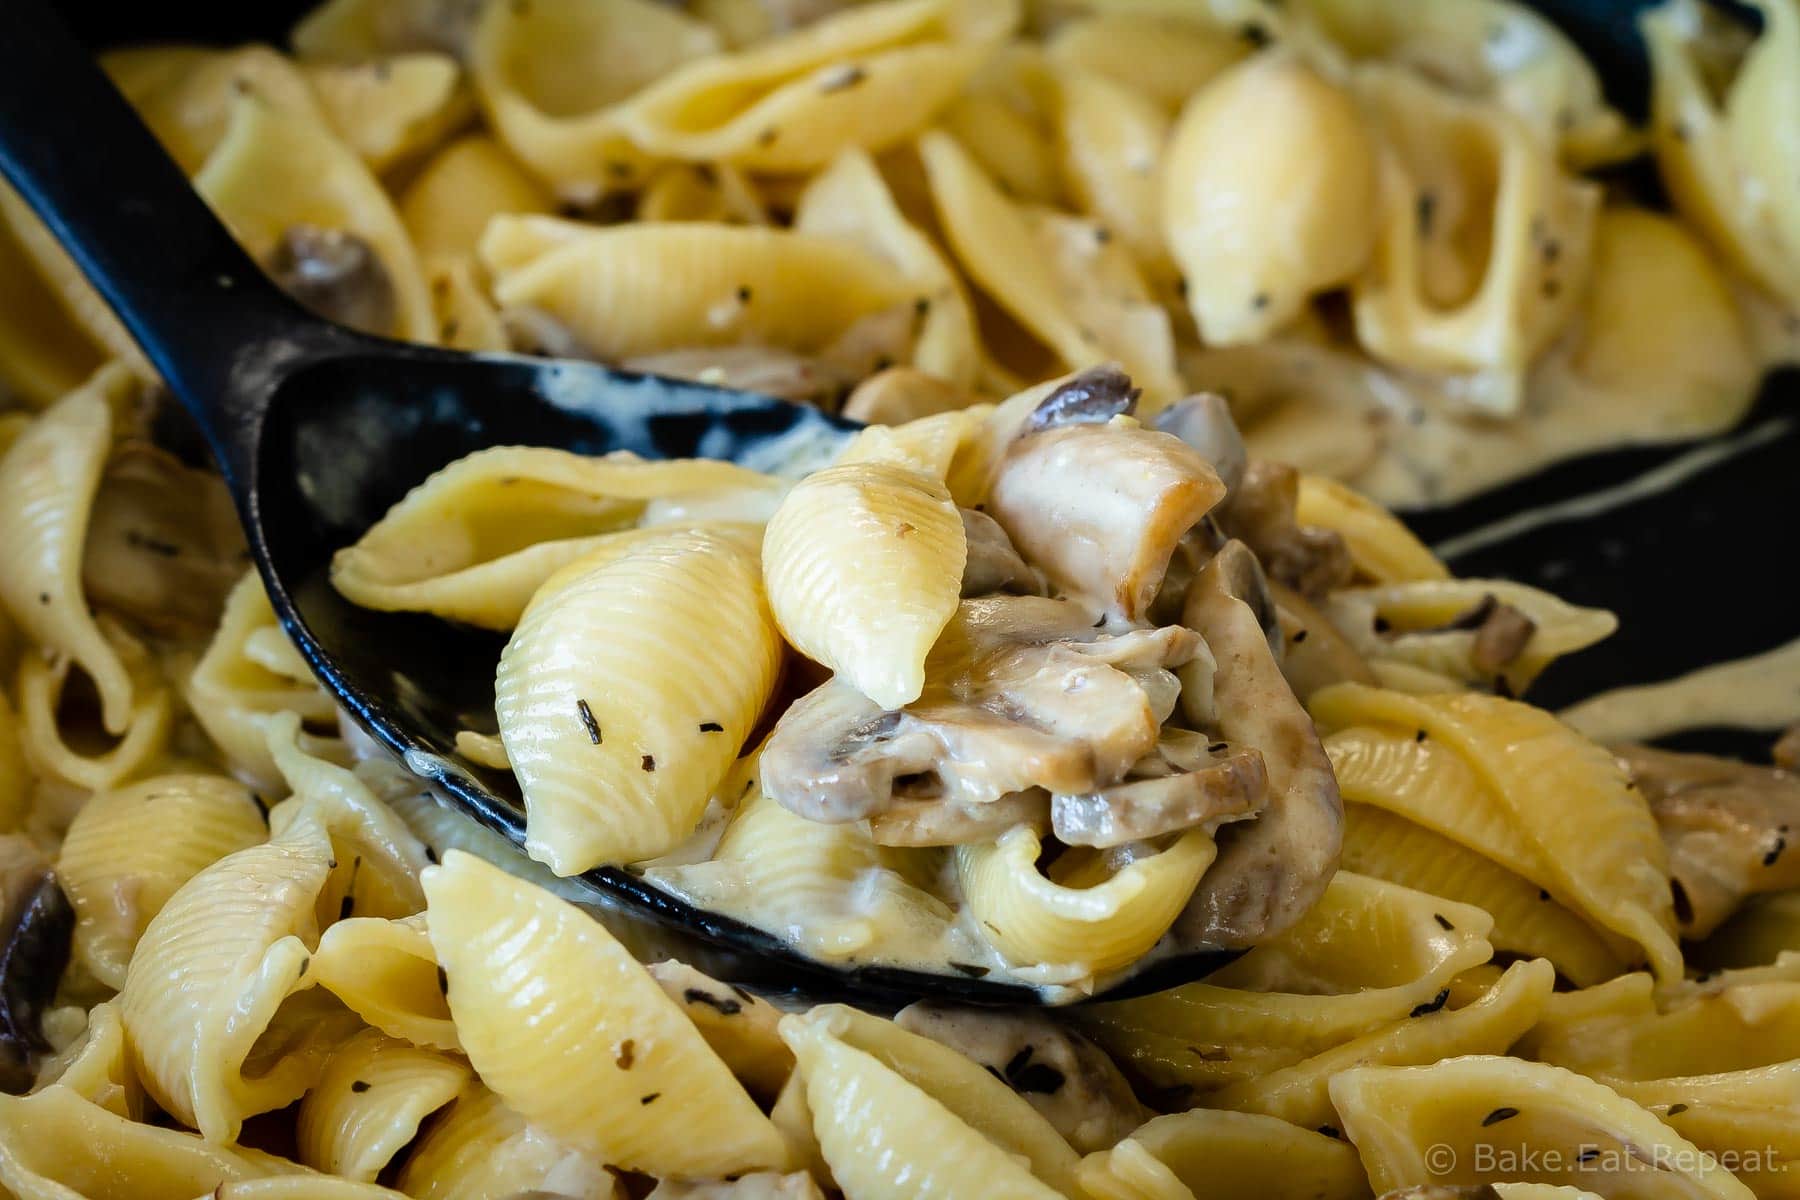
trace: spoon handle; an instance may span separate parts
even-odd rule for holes
[[[77,43],[43,0],[8,0],[0,16],[0,171],[59,240],[203,429],[228,475],[247,483],[252,432],[260,420],[268,389],[256,385],[302,344],[316,343],[330,328],[308,316],[275,287],[231,236],[85,49]]]

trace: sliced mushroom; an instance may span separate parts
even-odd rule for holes
[[[1246,446],[1225,399],[1217,393],[1203,392],[1186,398],[1164,409],[1155,419],[1155,428],[1174,435],[1195,449],[1211,464],[1229,493],[1239,488],[1248,464],[1248,454]]]
[[[1052,829],[1065,844],[1107,848],[1201,826],[1213,826],[1253,816],[1262,806],[1268,780],[1261,753],[1253,748],[1209,741],[1203,734],[1168,728],[1153,752],[1135,764],[1124,782],[1086,794],[1053,796],[1051,805]]]
[[[1082,607],[1042,597],[993,597],[963,601],[928,658],[926,686],[918,702],[889,713],[835,679],[795,702],[778,723],[762,755],[763,788],[771,797],[798,814],[826,822],[856,821],[890,809],[898,799],[939,799],[968,804],[988,803],[1035,787],[1054,792],[1086,792],[1118,782],[1156,743],[1160,727],[1173,710],[1179,686],[1171,671],[1191,661],[1202,649],[1198,635],[1179,627],[1111,634],[1094,627]]]
[[[965,598],[1004,592],[1023,595],[1041,595],[1044,589],[1040,577],[1021,557],[1000,525],[984,513],[964,508],[959,510],[963,521],[967,550],[961,594]]]
[[[938,798],[900,798],[887,810],[870,817],[871,838],[879,845],[914,847],[948,846],[990,841],[1022,825],[1042,834],[1050,829],[1051,797],[1040,789],[1031,789],[982,804]]]
[[[147,442],[133,440],[119,445],[109,462],[90,515],[83,565],[83,585],[92,604],[128,615],[163,633],[204,633],[215,627],[227,593],[244,572],[247,552],[234,507],[218,474],[186,467],[167,452]]]
[[[1213,706],[1222,739],[1261,750],[1267,777],[1267,798],[1258,819],[1221,828],[1218,857],[1203,877],[1174,930],[1191,945],[1249,946],[1282,932],[1312,906],[1336,870],[1342,841],[1343,809],[1333,771],[1312,722],[1283,677],[1258,616],[1245,596],[1255,596],[1261,572],[1249,548],[1236,541],[1227,543],[1203,569],[1188,592],[1185,623],[1204,637],[1218,664],[1213,680]]]
[[[0,836],[0,1091],[20,1095],[33,1084],[36,1061],[54,1049],[43,1036],[41,1020],[51,1002],[69,958],[74,913],[43,855],[23,835]]]
[[[1800,887],[1800,778],[1784,771],[1706,755],[1669,752],[1630,744],[1615,749],[1657,819],[1668,853],[1676,915],[1683,938],[1704,938],[1753,894]]]
[[[298,302],[321,317],[364,332],[380,335],[392,333],[398,312],[396,293],[387,271],[369,242],[346,231],[299,223],[287,229],[269,257],[268,270],[273,279]]]
[[[1483,674],[1497,674],[1516,660],[1522,654],[1537,630],[1537,625],[1530,617],[1512,605],[1501,602],[1491,593],[1483,596],[1482,600],[1437,628],[1414,632],[1475,632],[1471,653],[1471,664]]]
[[[1250,461],[1239,485],[1219,508],[1218,519],[1225,532],[1250,546],[1271,578],[1313,599],[1349,582],[1355,570],[1343,537],[1335,531],[1297,524],[1299,474],[1292,466],[1263,460]]]
[[[1135,1096],[1125,1078],[1105,1052],[1084,1037],[1041,1014],[1022,1011],[978,1010],[921,1002],[901,1010],[894,1020],[903,1028],[946,1045],[988,1069],[1036,1108],[1077,1151],[1084,1154],[1111,1148],[1151,1116]]]
[[[1133,623],[1146,619],[1178,544],[1224,496],[1224,487],[1204,457],[1175,436],[1126,424],[1073,424],[1020,435],[1008,448],[994,479],[987,507],[1028,561],[1040,567],[1054,586],[1102,607],[1111,618]]]
[[[1117,366],[1103,365],[1080,372],[1046,396],[1025,420],[1021,432],[1026,434],[1074,424],[1106,424],[1114,417],[1133,413],[1142,390],[1132,386],[1129,376]]]

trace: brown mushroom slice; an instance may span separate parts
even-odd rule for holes
[[[1250,462],[1238,487],[1232,491],[1216,515],[1225,532],[1249,545],[1271,578],[1312,599],[1347,583],[1354,576],[1354,565],[1343,537],[1337,531],[1297,524],[1299,472],[1287,464],[1257,460]]]
[[[393,332],[399,308],[393,283],[372,246],[366,240],[346,231],[299,223],[288,228],[271,253],[267,267],[272,278],[299,303],[321,317],[370,334],[387,335]]]
[[[1043,1014],[1020,1010],[971,1009],[920,1001],[898,1012],[894,1021],[904,1029],[946,1045],[989,1070],[1030,1103],[1081,1154],[1110,1148],[1149,1118],[1150,1112],[1138,1101],[1127,1080],[1106,1053],[1088,1039]]]
[[[163,633],[209,633],[218,621],[227,594],[244,573],[247,552],[234,507],[218,474],[187,467],[154,444],[135,440],[122,443],[110,458],[90,516],[83,562],[83,586],[90,603],[129,616]]]
[[[1116,416],[1133,414],[1141,393],[1124,371],[1115,365],[1108,364],[1088,369],[1078,373],[1049,393],[1025,419],[1020,432],[1031,433],[1074,424],[1105,424]]]
[[[1158,413],[1154,422],[1155,428],[1174,435],[1198,451],[1213,467],[1229,494],[1240,485],[1248,465],[1248,454],[1246,446],[1225,399],[1217,393],[1202,392],[1181,400]]]
[[[780,719],[761,757],[765,792],[798,815],[829,822],[854,821],[887,811],[901,798],[935,797],[966,804],[992,803],[1009,794],[1040,788],[1053,792],[1085,792],[1117,782],[1156,744],[1160,726],[1174,706],[1178,686],[1172,672],[1202,651],[1199,636],[1181,627],[1110,634],[1093,627],[1085,609],[1042,597],[994,597],[963,601],[927,660],[925,689],[918,702],[889,713],[836,679],[798,700]]]
[[[1785,771],[1701,754],[1676,753],[1635,745],[1614,748],[1656,817],[1667,851],[1680,935],[1688,939],[1704,937],[1718,927],[1749,895],[1800,887],[1800,778]]]
[[[1020,556],[1005,532],[993,518],[972,509],[962,508],[960,512],[964,528],[967,551],[961,594],[965,598],[1001,593],[1025,595],[1041,595],[1044,587],[1038,575]]]
[[[1155,751],[1135,764],[1126,781],[1087,794],[1057,794],[1051,801],[1052,830],[1064,844],[1108,848],[1201,826],[1212,827],[1253,816],[1262,806],[1268,782],[1262,756],[1257,749],[1212,741],[1188,730],[1166,729]]]
[[[32,1087],[37,1059],[54,1049],[43,1036],[41,1020],[51,1002],[69,958],[74,922],[73,910],[41,853],[22,834],[0,836],[0,1091],[19,1095]]]
[[[1200,453],[1172,435],[1119,422],[1106,425],[1077,424],[1023,433],[1010,445],[995,474],[987,507],[1028,561],[1040,566],[1054,586],[1102,607],[1109,617],[1135,623],[1146,618],[1179,541],[1225,496],[1222,482]]]
[[[974,803],[935,797],[897,798],[890,808],[870,817],[870,833],[875,844],[900,847],[937,847],[992,841],[1016,827],[1026,826],[1041,834],[1050,830],[1051,800],[1049,794],[1037,788],[1010,794],[990,802]]]
[[[1314,904],[1336,870],[1343,837],[1343,808],[1333,771],[1311,721],[1289,687],[1270,649],[1257,615],[1243,597],[1257,594],[1261,573],[1255,557],[1240,541],[1227,543],[1198,576],[1188,595],[1185,623],[1204,637],[1218,664],[1212,685],[1220,737],[1262,751],[1268,792],[1260,815],[1253,821],[1227,825],[1218,833],[1219,852],[1174,929],[1186,943],[1219,946],[1253,945],[1281,933]]]

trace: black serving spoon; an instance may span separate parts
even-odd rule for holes
[[[466,761],[453,750],[457,730],[494,730],[493,684],[503,638],[426,617],[365,611],[346,602],[327,581],[331,553],[352,542],[428,474],[475,450],[501,444],[557,446],[592,455],[620,449],[655,458],[701,456],[765,465],[796,440],[843,440],[857,424],[770,398],[573,362],[504,355],[471,355],[368,337],[314,317],[276,288],[215,218],[110,82],[40,0],[10,0],[0,12],[0,169],[64,244],[202,429],[235,499],[250,547],[280,621],[323,684],[360,725],[456,808],[520,845],[525,819],[513,776]],[[753,985],[893,1004],[923,997],[987,1004],[1037,1004],[1035,990],[961,974],[821,965],[752,926],[683,902],[624,869],[598,869],[581,877],[599,896],[703,941],[734,978]],[[1207,950],[1160,959],[1107,994],[1136,994],[1203,976],[1236,955]]]

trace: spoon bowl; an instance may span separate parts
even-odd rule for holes
[[[431,473],[472,452],[496,445],[552,446],[590,455],[626,449],[647,458],[710,457],[770,470],[806,448],[827,449],[860,428],[855,423],[768,397],[575,362],[506,355],[470,355],[365,336],[310,315],[275,287],[208,210],[112,85],[39,0],[14,0],[0,49],[0,168],[71,254],[203,432],[231,491],[275,614],[325,688],[362,728],[452,806],[520,846],[526,822],[512,774],[470,763],[454,751],[459,730],[493,731],[495,670],[505,638],[422,615],[370,611],[348,603],[329,583],[329,562]],[[1039,1004],[1035,989],[955,973],[814,962],[767,932],[677,899],[626,868],[599,868],[580,877],[599,902],[622,907],[704,944],[702,957],[749,986],[892,1005],[923,998],[983,1004]],[[1236,951],[1201,950],[1158,958],[1104,994],[1116,998],[1197,979],[1236,957]]]

